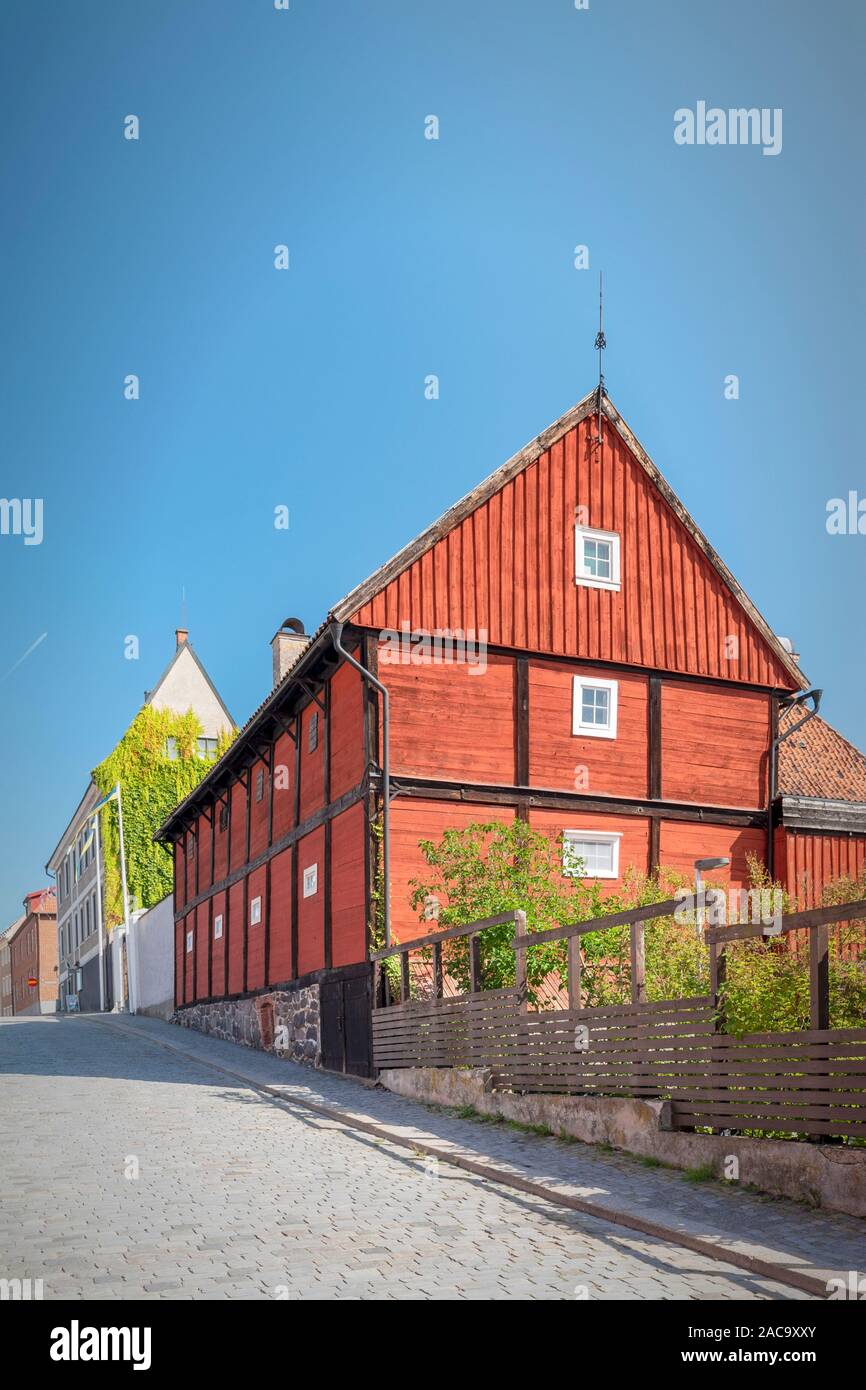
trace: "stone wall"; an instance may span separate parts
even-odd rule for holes
[[[174,1012],[170,1021],[181,1026],[191,1028],[221,1039],[272,1052],[289,1060],[311,1066],[320,1066],[320,1012],[318,983],[293,991],[275,991],[245,999],[190,1005]]]
[[[379,1071],[379,1084],[409,1099],[449,1107],[470,1107],[480,1114],[547,1128],[553,1135],[566,1135],[589,1144],[604,1144],[684,1170],[710,1168],[718,1179],[743,1183],[760,1190],[852,1216],[866,1217],[866,1149],[847,1145],[670,1131],[669,1101],[542,1093],[524,1094],[494,1088],[490,1070],[462,1068],[405,1068]]]

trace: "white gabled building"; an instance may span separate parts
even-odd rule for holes
[[[86,1012],[135,1006],[134,968],[128,969],[124,927],[115,929],[109,944],[104,923],[104,864],[97,809],[103,799],[92,778],[45,867],[56,880],[59,988],[59,1009]],[[183,629],[177,629],[175,653],[153,689],[145,693],[145,704],[182,714],[193,711],[203,728],[198,747],[201,757],[214,756],[220,735],[234,729],[234,722]]]

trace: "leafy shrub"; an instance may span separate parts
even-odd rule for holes
[[[566,923],[585,921],[630,908],[662,902],[693,886],[687,877],[664,867],[652,876],[628,868],[619,892],[604,894],[600,884],[562,876],[562,836],[554,839],[517,820],[506,823],[475,823],[463,829],[446,830],[440,840],[420,842],[431,873],[413,881],[411,902],[431,932],[437,924],[424,915],[434,899],[440,927],[462,924],[521,908],[526,911],[529,935]],[[734,1033],[799,1030],[810,1027],[808,943],[795,952],[783,937],[733,942],[727,949],[725,1028]],[[684,921],[668,917],[648,922],[645,929],[647,994],[650,1001],[706,995],[709,985],[708,952],[691,915],[682,914]],[[627,926],[587,933],[581,939],[583,1004],[589,1008],[630,999],[630,930]],[[830,994],[832,1027],[862,1027],[866,1016],[866,961],[862,959],[863,923],[853,923],[831,934]],[[509,923],[480,933],[485,988],[504,988],[514,983],[513,925]],[[566,943],[560,940],[527,950],[527,973],[531,998],[542,1002],[551,979],[563,990],[567,987]],[[462,991],[469,990],[469,950],[467,937],[443,943],[443,967]],[[793,911],[794,905],[756,857],[749,856],[749,890],[779,891],[783,912]],[[841,879],[828,886],[823,897],[827,904],[866,898],[866,871],[860,880]]]

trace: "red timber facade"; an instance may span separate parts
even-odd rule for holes
[[[594,392],[484,482],[336,607],[222,759],[158,832],[175,849],[177,1007],[359,977],[369,950],[386,734],[392,783],[389,832],[391,929],[395,940],[418,934],[418,916],[410,907],[410,881],[425,869],[418,841],[473,821],[521,817],[555,837],[565,832],[583,859],[615,889],[629,865],[646,871],[662,863],[691,874],[696,857],[729,856],[731,885],[747,883],[747,856],[783,853],[771,775],[780,711],[806,689],[801,670],[727,570],[605,396],[600,425]],[[463,659],[444,660],[450,633],[466,639]],[[377,680],[390,694],[387,729]],[[339,637],[365,674],[339,654]]]
[[[795,709],[783,711],[779,728],[784,737],[779,750],[778,798],[774,810],[775,869],[799,908],[820,906],[825,885],[844,879],[856,882],[866,874],[866,757],[820,717],[805,718]]]

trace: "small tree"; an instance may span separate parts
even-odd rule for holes
[[[563,836],[546,836],[519,819],[511,822],[475,823],[461,829],[447,829],[439,841],[422,840],[419,845],[432,872],[424,878],[412,880],[412,906],[428,921],[431,900],[437,904],[437,920],[441,926],[460,925],[520,908],[526,911],[529,935],[560,925],[586,921],[635,906],[663,901],[688,884],[685,877],[667,869],[650,876],[628,868],[619,892],[606,892],[598,881],[582,881],[577,875],[584,866],[580,860],[572,860],[574,876],[563,876]],[[706,948],[695,937],[694,923],[676,923],[670,918],[653,921],[647,928],[647,985],[650,998],[667,998],[702,992],[706,989]],[[584,1003],[589,1006],[618,1002],[630,996],[630,936],[628,926],[585,934],[581,939]],[[486,988],[504,988],[514,983],[513,924],[486,929],[480,936],[482,966]],[[538,987],[553,976],[563,990],[567,984],[567,946],[563,940],[527,949],[527,975],[531,997],[537,997]],[[469,989],[469,951],[467,938],[443,943],[443,965],[461,989]]]
[[[528,931],[535,932],[598,914],[592,908],[601,901],[595,888],[587,888],[577,879],[564,879],[561,871],[562,837],[555,841],[518,819],[508,822],[474,823],[462,829],[447,829],[439,841],[424,840],[419,843],[431,873],[423,879],[412,879],[412,906],[428,919],[431,900],[437,904],[437,919],[441,926],[461,925],[518,909],[526,910]],[[501,988],[514,983],[513,923],[486,929],[480,936],[482,965],[486,987]],[[555,969],[561,969],[565,958],[564,942],[556,942],[528,952],[528,984],[537,984]],[[469,988],[468,939],[460,938],[443,944],[443,960],[449,973],[464,990]]]

